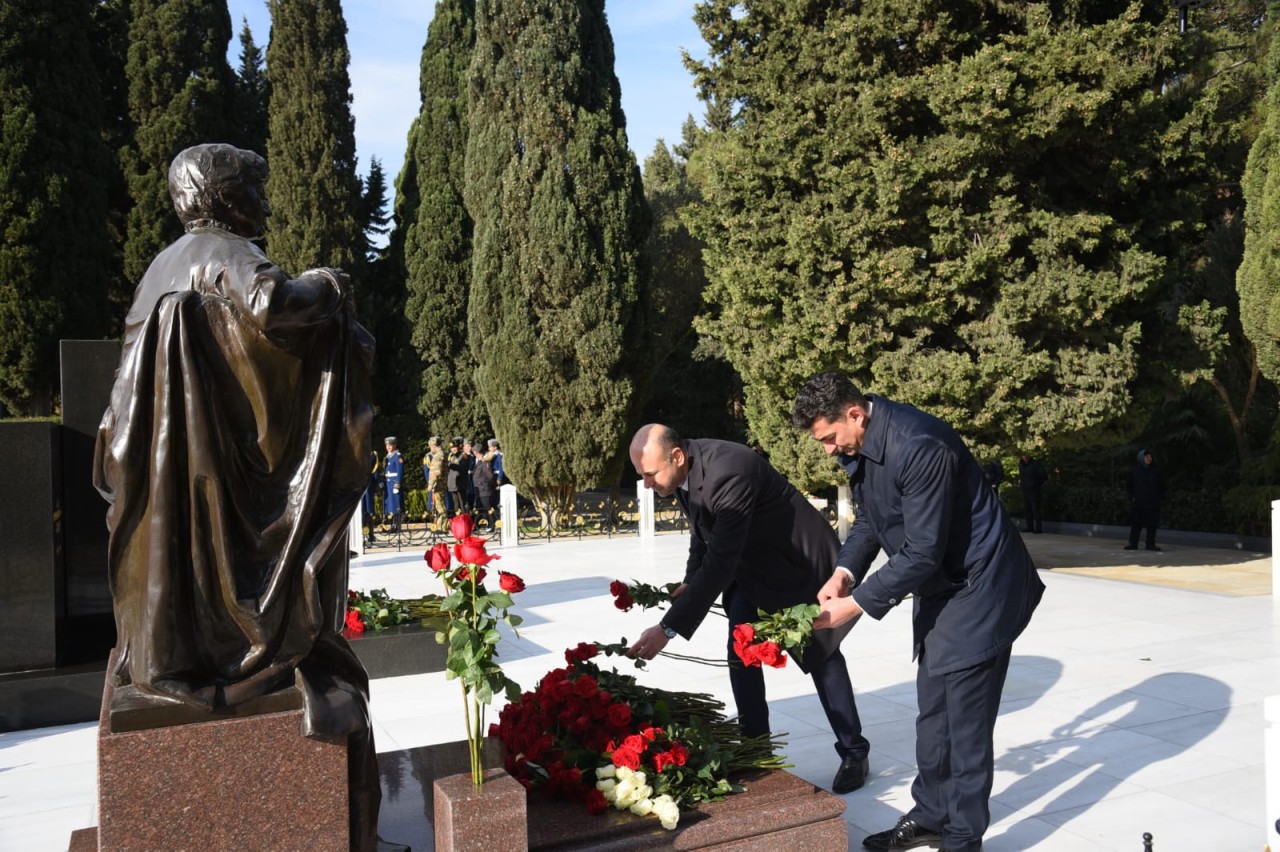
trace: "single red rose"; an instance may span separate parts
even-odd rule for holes
[[[776,642],[769,641],[765,641],[755,646],[755,650],[756,656],[759,662],[772,667],[780,668],[785,666],[787,657]]]
[[[609,725],[620,728],[626,726],[630,723],[632,716],[631,708],[627,704],[619,702],[609,706],[606,711],[606,719]]]
[[[634,605],[634,601],[629,594],[615,598],[615,607],[624,612],[630,611]]]
[[[750,667],[759,667],[761,663],[758,654],[759,645],[751,645],[735,642],[734,649],[736,654],[745,666]]]
[[[668,752],[673,762],[678,766],[685,766],[689,753],[687,747],[679,742],[673,741]]]
[[[625,583],[619,580],[615,580],[610,585],[610,592],[613,596],[618,597],[625,595],[629,596],[629,586]]]
[[[625,738],[623,742],[623,748],[633,750],[639,753],[643,753],[648,747],[648,742],[645,737],[639,734],[633,734]]]
[[[480,537],[470,536],[454,544],[454,554],[460,563],[479,565],[485,565],[501,556],[492,555],[485,552],[486,540]]]
[[[516,593],[524,591],[526,587],[524,581],[515,574],[501,571],[499,571],[500,585],[501,589],[509,593]]]
[[[345,622],[345,626],[347,630],[353,633],[360,634],[364,632],[365,628],[360,613],[357,609],[352,608],[347,611]]]
[[[594,696],[598,689],[598,684],[590,675],[581,675],[574,685],[574,690],[577,695],[584,698],[588,698]]]
[[[598,789],[592,788],[587,792],[586,805],[589,814],[596,815],[603,813],[608,809],[608,802],[603,793]]]
[[[624,745],[613,750],[611,756],[612,761],[616,767],[625,767],[634,770],[639,770],[641,765],[641,756],[640,752]]]
[[[359,593],[354,590],[348,589],[348,602],[356,602],[359,598]]]
[[[754,626],[750,623],[741,623],[734,627],[732,634],[734,642],[741,642],[747,644],[753,643],[755,639],[755,633]]]
[[[571,665],[576,662],[584,661],[592,658],[598,655],[599,651],[597,646],[593,643],[581,642],[575,648],[566,650],[566,661]]]
[[[653,741],[663,734],[663,729],[651,726],[646,726],[639,731],[643,737],[650,742]]]
[[[450,531],[456,540],[461,541],[466,539],[470,536],[474,526],[472,515],[464,513],[458,515],[451,519],[450,524]]]
[[[471,573],[468,567],[463,567],[458,574],[458,579],[465,582],[471,580]],[[475,582],[478,584],[484,581],[486,574],[485,568],[477,568]]]
[[[431,548],[424,554],[424,558],[433,572],[441,573],[447,570],[451,567],[451,557],[449,549],[446,544],[440,543]]]
[[[652,755],[653,764],[656,772],[661,773],[666,766],[675,763],[668,752],[657,752]]]

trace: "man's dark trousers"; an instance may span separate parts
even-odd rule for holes
[[[944,830],[943,848],[975,852],[981,849],[981,840],[990,822],[989,800],[994,773],[993,733],[1012,649],[1008,649],[978,666],[950,673],[930,676],[924,657],[919,660],[917,678],[918,715],[916,725],[917,776],[912,789],[915,805],[908,816],[927,829]],[[948,823],[947,813],[954,815]]]
[[[733,628],[740,623],[752,623],[758,619],[758,609],[734,583],[725,590],[723,598],[729,623],[728,658],[730,662],[729,673],[740,725],[744,736],[760,736],[770,733],[769,714],[762,667],[744,667],[733,650]],[[869,754],[869,742],[863,735],[845,659],[838,650],[823,661],[814,663],[812,656],[806,659],[820,701],[836,736],[836,750],[842,759],[847,757],[862,758]]]

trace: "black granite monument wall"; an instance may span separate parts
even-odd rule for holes
[[[6,603],[4,619],[0,619],[0,732],[97,719],[107,657],[116,639],[106,568],[105,502],[92,486],[93,447],[98,424],[108,403],[120,349],[115,341],[62,341],[63,423],[0,421],[0,530],[0,583]]]
[[[0,543],[0,588],[4,589],[5,615],[0,621],[0,673],[55,667],[57,663],[57,630],[65,598],[62,539],[61,469],[59,425],[51,422],[0,422],[0,511],[5,521],[3,539]]]

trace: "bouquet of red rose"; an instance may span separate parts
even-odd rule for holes
[[[423,555],[429,566],[442,580],[448,594],[440,604],[442,628],[436,640],[449,645],[446,660],[446,679],[459,679],[464,693],[464,708],[473,782],[478,788],[483,782],[481,752],[484,706],[492,702],[495,692],[505,692],[508,701],[515,701],[520,693],[519,685],[506,676],[496,662],[499,624],[504,623],[514,629],[522,620],[509,612],[513,604],[511,594],[525,590],[524,581],[514,574],[498,571],[500,591],[490,591],[483,585],[486,575],[484,566],[499,558],[486,552],[486,540],[472,535],[472,518],[465,513],[451,519],[450,530],[457,540],[452,553],[446,544],[437,544]],[[451,556],[460,563],[454,568]]]
[[[506,770],[528,788],[583,802],[590,813],[599,813],[611,806],[641,815],[655,814],[666,828],[674,828],[681,807],[717,799],[742,790],[727,777],[740,770],[781,768],[787,765],[772,754],[780,742],[766,737],[743,739],[737,724],[724,720],[723,704],[708,695],[672,692],[641,686],[633,677],[602,669],[592,661],[601,651],[609,655],[626,654],[626,639],[617,645],[582,643],[566,652],[566,666],[547,673],[535,689],[503,708],[489,732],[507,745]]]
[[[803,654],[812,636],[813,622],[821,610],[817,604],[800,604],[772,613],[759,610],[760,621],[737,624],[733,630],[734,651],[744,665],[758,667],[765,665],[780,668],[786,665],[787,654],[798,657]]]
[[[637,605],[644,610],[672,603],[672,593],[682,584],[674,582],[658,586],[634,580],[629,584],[617,579],[610,584],[610,592],[614,599],[614,606],[625,613]],[[723,610],[718,602],[711,606],[716,610]]]

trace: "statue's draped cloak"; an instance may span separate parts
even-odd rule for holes
[[[191,232],[158,255],[139,285],[128,319],[120,369],[98,436],[95,483],[109,502],[109,573],[118,631],[118,661],[112,679],[145,695],[205,707],[234,704],[296,683],[304,690],[304,734],[368,739],[367,676],[341,632],[346,606],[348,559],[345,532],[367,482],[372,412],[369,375],[374,341],[359,325],[336,272],[318,269],[291,281],[248,240],[214,227]]]

